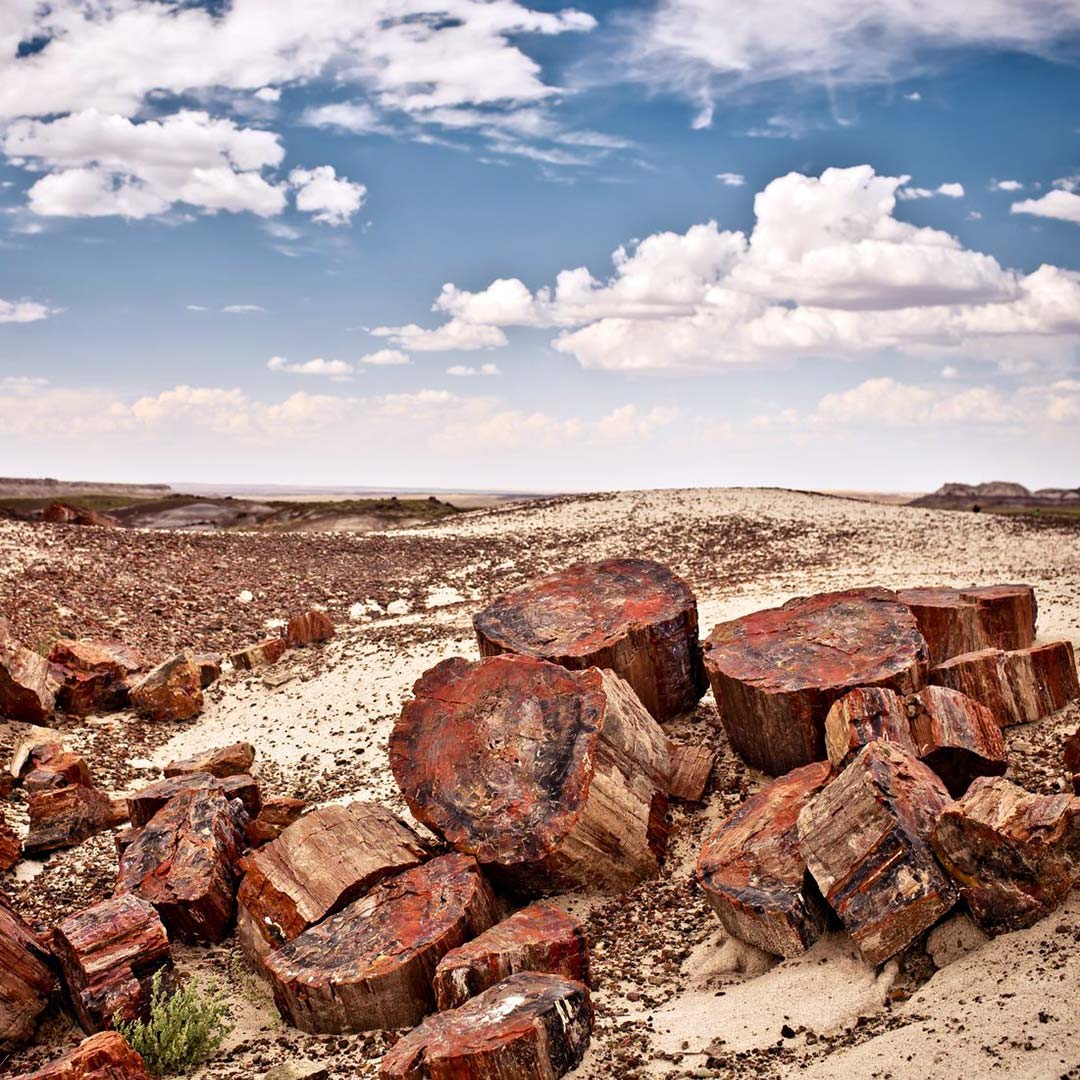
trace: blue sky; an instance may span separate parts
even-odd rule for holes
[[[1080,439],[1080,1],[855,4],[853,0],[667,0],[663,3],[566,5],[510,0],[400,0],[181,4],[151,0],[61,0],[45,11],[30,0],[12,0],[0,15],[0,473],[106,479],[556,489],[745,484],[920,490],[950,479],[1013,478],[1034,486],[1077,485]]]

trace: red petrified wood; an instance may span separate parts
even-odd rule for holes
[[[14,637],[6,620],[0,619],[0,718],[40,725],[51,716],[55,707],[55,696],[58,686],[50,671],[49,663],[43,656],[26,648]]]
[[[252,816],[258,813],[261,807],[261,798],[258,784],[250,775],[240,774],[219,778],[206,773],[185,773],[172,776],[141,789],[126,800],[132,825],[137,828],[144,826],[161,809],[171,800],[182,793],[199,790],[221,790],[229,799],[240,799],[248,815]]]
[[[697,602],[688,585],[666,567],[654,562],[632,559],[612,559],[594,563],[581,563],[541,579],[520,590],[498,596],[473,619],[482,656],[512,653],[541,658],[575,670],[593,667],[612,669],[630,684],[654,719],[664,720],[695,707],[707,685],[699,656]]]
[[[19,836],[7,821],[1,809],[0,812],[0,871],[9,870],[18,863],[22,853],[22,842]]]
[[[280,837],[247,858],[247,870],[238,894],[238,937],[245,953],[257,969],[266,954],[300,935],[311,926],[368,892],[378,881],[418,865],[429,854],[416,834],[386,808],[370,802],[355,802],[345,806],[333,805],[312,811],[285,830]]]
[[[34,745],[25,761],[23,780],[24,790],[29,793],[71,786],[93,787],[93,782],[89,768],[82,755],[74,753],[58,742],[47,742]]]
[[[698,879],[709,902],[731,935],[773,954],[791,957],[805,952],[825,930],[826,909],[807,871],[806,862],[799,849],[796,822],[804,806],[833,778],[830,762],[818,762],[789,772],[749,798],[729,816],[704,844],[698,864]]]
[[[97,833],[124,823],[127,819],[127,808],[124,799],[112,799],[99,788],[74,785],[66,787],[35,792],[30,795],[28,806],[30,822],[24,848],[27,853],[39,854],[79,844]]]
[[[105,1031],[87,1038],[75,1049],[37,1071],[14,1078],[14,1080],[150,1080],[150,1076],[141,1057],[120,1034],[114,1031]]]
[[[279,1011],[290,1024],[311,1033],[338,1033],[406,1027],[416,1023],[435,1006],[431,979],[441,956],[492,925],[497,920],[496,899],[473,858],[455,854],[443,856],[384,881],[364,896],[267,956],[265,964]]]
[[[1035,795],[1002,778],[976,778],[963,798],[947,806],[940,816],[933,833],[933,847],[939,859],[956,882],[977,923],[993,934],[1028,927],[1060,905],[1080,875],[1080,797],[1064,794],[1052,796]]]
[[[265,799],[257,817],[249,822],[246,828],[247,840],[252,847],[257,847],[277,839],[285,829],[297,821],[307,810],[309,805],[306,800],[284,796],[273,796]]]
[[[852,690],[839,699],[830,707],[825,723],[825,740],[828,757],[836,768],[840,769],[850,762],[863,746],[874,740],[893,742],[910,753],[917,754],[904,701],[892,690],[871,687]]]
[[[49,964],[47,952],[27,925],[11,906],[5,894],[0,891],[0,1050],[7,1052],[26,1044],[32,1038],[39,1015],[45,1008],[57,981]]]
[[[1071,774],[1075,793],[1080,796],[1080,727],[1066,739],[1064,750],[1064,761],[1067,772]]]
[[[439,1010],[454,1009],[509,976],[524,971],[541,972],[561,976],[588,984],[588,947],[584,929],[579,921],[552,904],[537,901],[487,930],[471,941],[448,952],[437,964],[434,980],[435,1001]]]
[[[762,611],[716,626],[705,643],[705,662],[723,725],[734,748],[749,763],[775,776],[825,757],[824,731],[826,716],[833,702],[854,687],[880,686],[908,694],[922,687],[927,661],[926,645],[910,611],[887,589],[867,588],[794,599],[780,608]]]
[[[533,658],[505,655],[474,662],[454,657],[427,671],[414,686],[415,698],[406,704],[390,738],[390,765],[415,817],[461,851],[471,854],[522,892],[544,893],[584,887],[612,891],[623,890],[656,872],[670,772],[669,742],[626,683],[612,672],[593,668],[579,673]]]
[[[671,797],[682,801],[693,802],[700,801],[706,790],[715,761],[715,753],[703,744],[688,744],[672,743],[670,752],[672,764],[669,792]]]
[[[302,647],[310,644],[324,642],[332,638],[335,632],[333,623],[325,613],[317,610],[311,610],[303,614],[290,618],[284,633],[284,639],[289,647]]]
[[[268,638],[254,644],[242,650],[232,653],[229,658],[235,670],[252,670],[276,663],[284,654],[287,648],[285,640],[279,638]]]
[[[200,671],[187,653],[180,653],[156,667],[131,686],[130,695],[132,704],[139,713],[153,720],[184,720],[192,718],[200,712],[203,706],[203,698]]]
[[[1001,776],[1007,769],[1007,753],[1001,731],[989,709],[963,694],[940,686],[931,686],[905,699],[905,707],[911,719],[911,731],[917,747],[917,755],[943,780],[951,795],[955,798],[962,796],[975,776]]]
[[[128,679],[145,665],[143,659],[136,649],[114,641],[59,639],[52,647],[48,656],[54,676],[61,684],[56,698],[58,708],[70,714],[79,715],[125,708],[129,702]]]
[[[185,759],[173,761],[165,765],[163,771],[166,778],[197,773],[206,773],[219,778],[249,773],[254,760],[255,752],[254,747],[249,742],[238,742],[225,747],[204,752]]]
[[[187,942],[220,942],[229,933],[235,910],[235,896],[244,841],[243,831],[247,816],[239,801],[227,799],[219,788],[186,791],[173,798],[152,818],[122,854],[115,894],[134,893],[153,904],[170,933]]]
[[[588,989],[581,983],[555,975],[528,972],[510,976],[457,1009],[432,1015],[399,1041],[383,1059],[379,1073],[381,1080],[494,1080],[508,1077],[517,1080],[556,1080],[578,1066],[584,1056],[592,1029],[593,1015]]]
[[[875,741],[867,745],[841,775],[804,807],[798,818],[799,847],[823,896],[844,923],[867,963],[879,964],[890,958],[945,914],[956,902],[955,887],[936,862],[930,847],[930,834],[937,816],[950,799],[943,783],[926,765],[892,743]]]
[[[64,920],[54,931],[54,947],[75,1011],[84,1030],[92,1032],[111,1026],[115,1015],[127,1020],[148,1015],[152,976],[161,968],[171,968],[171,952],[165,928],[152,904],[132,895],[122,895],[101,902]]]
[[[987,707],[1001,727],[1032,722],[1063,708],[1069,701],[1080,696],[1080,687],[1072,645],[1066,640],[1010,652],[991,649],[960,655],[931,669],[928,681],[966,694]]]

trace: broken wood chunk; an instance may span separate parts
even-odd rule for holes
[[[910,609],[898,601],[894,592],[878,588],[864,588],[793,599],[780,608],[765,610],[716,626],[705,642],[705,662],[722,722],[733,747],[746,762],[774,776],[825,757],[825,719],[832,703],[855,687],[883,687],[906,695],[922,687],[929,654]]]
[[[14,637],[6,620],[0,619],[0,718],[33,724],[42,724],[51,717],[55,708],[55,696],[59,686],[52,675],[49,664],[45,657],[25,647]]]
[[[28,769],[23,776],[23,788],[28,793],[70,786],[94,787],[89,767],[82,755],[74,753],[57,741],[34,745],[25,763]]]
[[[377,884],[370,892],[266,956],[265,966],[279,1011],[288,1023],[310,1033],[341,1033],[412,1026],[434,1007],[432,980],[437,963],[445,953],[490,927],[498,918],[496,898],[474,859],[468,855],[445,855]]]
[[[705,794],[715,761],[715,753],[704,744],[686,744],[672,743],[670,752],[672,764],[671,777],[669,784],[669,796],[682,801],[699,802]]]
[[[290,618],[284,632],[284,639],[289,647],[303,647],[310,644],[324,642],[333,638],[335,631],[333,623],[324,612],[313,609],[303,614]]]
[[[943,781],[954,799],[962,796],[975,776],[999,776],[1005,773],[1007,766],[1007,753],[1001,730],[989,709],[964,694],[939,686],[931,686],[905,699],[905,706],[911,722],[911,730],[917,749],[917,754]]]
[[[126,799],[132,825],[141,828],[164,806],[178,795],[189,791],[213,789],[221,790],[228,798],[239,798],[249,816],[257,815],[261,807],[261,797],[258,783],[248,774],[232,775],[220,778],[207,773],[180,773],[146,786]]]
[[[306,800],[282,796],[273,796],[265,799],[257,816],[249,822],[246,828],[246,836],[249,844],[253,847],[258,847],[277,839],[283,831],[295,822],[308,810],[309,804]]]
[[[589,980],[587,939],[581,923],[551,903],[536,902],[510,916],[466,943],[446,953],[437,964],[433,983],[436,1003],[439,1010],[456,1008],[512,974],[527,971],[559,975],[587,985]]]
[[[517,1080],[556,1080],[577,1067],[583,1058],[591,1035],[593,1015],[589,992],[581,983],[555,975],[528,972],[512,975],[456,1009],[432,1015],[394,1045],[380,1065],[380,1080],[494,1080],[508,1077]]]
[[[54,643],[47,657],[60,686],[56,698],[58,708],[69,714],[83,716],[92,713],[126,708],[129,703],[129,678],[144,667],[144,660],[136,649],[115,641],[63,638]]]
[[[10,1052],[28,1043],[33,1037],[38,1018],[46,1006],[57,981],[49,962],[50,957],[40,941],[11,905],[6,895],[0,891],[0,1050]]]
[[[222,655],[215,653],[192,655],[192,661],[199,671],[201,689],[206,689],[220,678],[221,673]]]
[[[154,905],[170,933],[187,942],[220,942],[229,934],[235,911],[235,897],[247,815],[239,801],[228,799],[220,787],[184,791],[172,798],[155,814],[125,850],[120,862],[115,894],[133,893]]]
[[[705,896],[728,932],[734,937],[776,955],[791,957],[804,953],[820,936],[826,925],[826,907],[808,874],[806,861],[799,848],[797,822],[800,812],[835,776],[829,761],[803,766],[770,783],[739,806],[704,843],[696,872]]]
[[[108,899],[67,918],[56,927],[53,937],[54,947],[73,1006],[83,1029],[90,1033],[112,1026],[115,1017],[125,1020],[148,1019],[152,978],[157,971],[172,968],[171,952],[165,928],[154,907],[141,898],[129,894]]]
[[[18,1076],[13,1080],[151,1080],[143,1059],[117,1031],[104,1031],[86,1039],[71,1051],[36,1071]]]
[[[579,672],[529,657],[501,655],[474,662],[455,657],[438,664],[419,679],[389,739],[391,768],[414,816],[461,851],[472,855],[519,892],[535,895],[582,888],[621,892],[657,871],[670,775],[669,741],[625,681],[612,672],[592,668]]]
[[[850,762],[863,746],[874,740],[893,742],[910,753],[917,754],[904,701],[892,690],[869,687],[854,689],[833,703],[826,717],[825,740],[828,757],[836,768],[840,769]]]
[[[536,581],[522,589],[498,596],[473,619],[482,657],[511,653],[550,661],[575,670],[595,667],[612,670],[628,682],[654,719],[665,720],[695,707],[707,686],[699,652],[697,602],[688,584],[662,564],[638,559],[611,559],[593,563],[580,563]]]
[[[229,658],[235,670],[253,670],[276,663],[285,653],[287,646],[285,641],[280,638],[269,638],[258,642],[242,650],[232,653]]]
[[[5,871],[10,869],[18,863],[22,854],[22,841],[19,835],[8,822],[2,809],[0,809],[0,871]]]
[[[937,863],[930,846],[930,836],[937,816],[950,799],[942,781],[923,763],[893,743],[874,741],[865,746],[841,775],[807,803],[798,816],[799,848],[825,900],[836,911],[867,962],[876,965],[888,960],[951,909],[957,900],[956,888]]]
[[[13,780],[19,782],[37,763],[36,756],[44,754],[53,754],[64,749],[63,733],[53,728],[38,726],[30,726],[20,736],[10,759],[9,773]]]
[[[75,785],[66,787],[34,792],[28,797],[29,829],[23,848],[29,854],[40,854],[66,847],[76,846],[99,832],[123,824],[128,816],[125,800],[112,798],[98,788]]]
[[[311,811],[286,829],[279,838],[247,857],[247,869],[238,894],[238,939],[249,960],[258,971],[265,955],[368,892],[376,883],[420,864],[429,853],[417,835],[395,815],[378,804],[359,801],[344,805],[331,805]]]
[[[1004,779],[984,777],[974,780],[964,797],[944,807],[933,832],[933,848],[940,861],[955,881],[977,924],[992,934],[1026,928],[1060,906],[1080,874],[1080,798],[1067,794],[1049,796],[1032,794]]]
[[[250,773],[255,754],[254,746],[247,742],[238,742],[228,746],[203,752],[187,758],[170,762],[162,769],[166,778],[197,773],[206,773],[219,778]]]
[[[203,699],[200,672],[188,653],[180,653],[154,668],[130,687],[130,701],[138,712],[150,719],[162,721],[190,719],[202,711]]]
[[[1080,796],[1080,727],[1066,739],[1064,750],[1064,759],[1066,770],[1072,777],[1074,792]]]

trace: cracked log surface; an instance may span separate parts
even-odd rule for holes
[[[120,1034],[114,1031],[107,1031],[91,1036],[65,1055],[34,1072],[21,1075],[13,1080],[150,1080],[150,1076],[141,1057]]]
[[[235,774],[220,778],[208,773],[180,773],[146,786],[130,796],[126,800],[132,826],[138,828],[145,826],[162,808],[179,795],[188,792],[203,790],[220,790],[228,799],[239,799],[249,816],[256,816],[261,808],[261,798],[259,786],[252,776],[245,773]]]
[[[593,668],[579,672],[529,657],[502,655],[475,662],[453,657],[428,670],[417,682],[390,737],[390,762],[396,780],[415,817],[520,892],[534,895],[584,888],[619,892],[656,873],[662,843],[670,770],[669,741],[626,683],[612,672]]]
[[[875,740],[893,742],[910,753],[918,756],[904,700],[892,690],[869,687],[852,690],[836,701],[830,708],[826,718],[825,731],[826,748],[829,759],[838,770],[850,763],[862,747]]]
[[[45,1008],[57,981],[49,962],[48,952],[30,928],[11,906],[5,894],[0,893],[0,1051],[11,1051],[27,1043],[33,1036],[39,1015]]]
[[[112,800],[103,790],[79,785],[71,785],[66,787],[36,791],[30,794],[28,804],[30,823],[24,847],[28,854],[39,854],[77,845],[99,832],[121,824],[128,818],[126,805],[123,799]]]
[[[119,642],[96,639],[77,639],[62,638],[54,643],[48,655],[53,676],[60,685],[56,698],[57,707],[66,713],[82,716],[95,712],[125,708],[129,701],[127,680],[146,665],[137,649]]]

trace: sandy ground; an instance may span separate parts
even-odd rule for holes
[[[385,761],[385,741],[411,685],[424,669],[449,655],[477,656],[469,619],[487,596],[578,559],[621,555],[660,558],[686,577],[698,595],[703,634],[716,622],[815,591],[869,584],[892,586],[1029,581],[1038,590],[1040,639],[1067,638],[1080,647],[1080,527],[1074,524],[947,513],[775,490],[651,491],[571,498],[485,510],[430,527],[366,536],[182,536],[0,523],[0,609],[28,639],[57,630],[118,633],[156,658],[180,644],[224,648],[246,644],[276,619],[313,602],[326,606],[341,627],[329,646],[291,654],[266,675],[228,676],[209,694],[204,714],[190,726],[146,725],[125,713],[68,728],[104,783],[121,792],[156,778],[164,761],[212,745],[246,738],[256,745],[265,790],[325,801],[366,796],[406,813]],[[957,916],[933,934],[931,957],[922,941],[877,971],[860,962],[842,931],[831,932],[804,957],[781,963],[726,937],[691,879],[698,850],[708,832],[764,780],[733,757],[708,695],[694,712],[667,725],[676,738],[708,740],[719,754],[711,792],[700,806],[672,810],[672,839],[661,877],[620,898],[569,895],[560,902],[585,919],[593,949],[597,1028],[579,1077],[806,1077],[951,1078],[959,1076],[1080,1077],[1080,895],[1033,928],[981,944]],[[294,1057],[318,1060],[336,1077],[372,1077],[392,1034],[318,1039],[283,1028],[261,983],[247,975],[229,943],[214,950],[182,950],[182,966],[218,979],[232,1002],[237,1028],[204,1076],[247,1078]],[[111,837],[99,837],[5,883],[17,906],[41,926],[108,894],[116,864]],[[1063,736],[1080,722],[1077,703],[1053,718],[1009,732],[1010,776],[1034,790],[1061,791]],[[66,1044],[76,1035],[61,1013],[42,1030],[49,1045]],[[7,1063],[9,1073],[56,1052],[42,1046]]]

